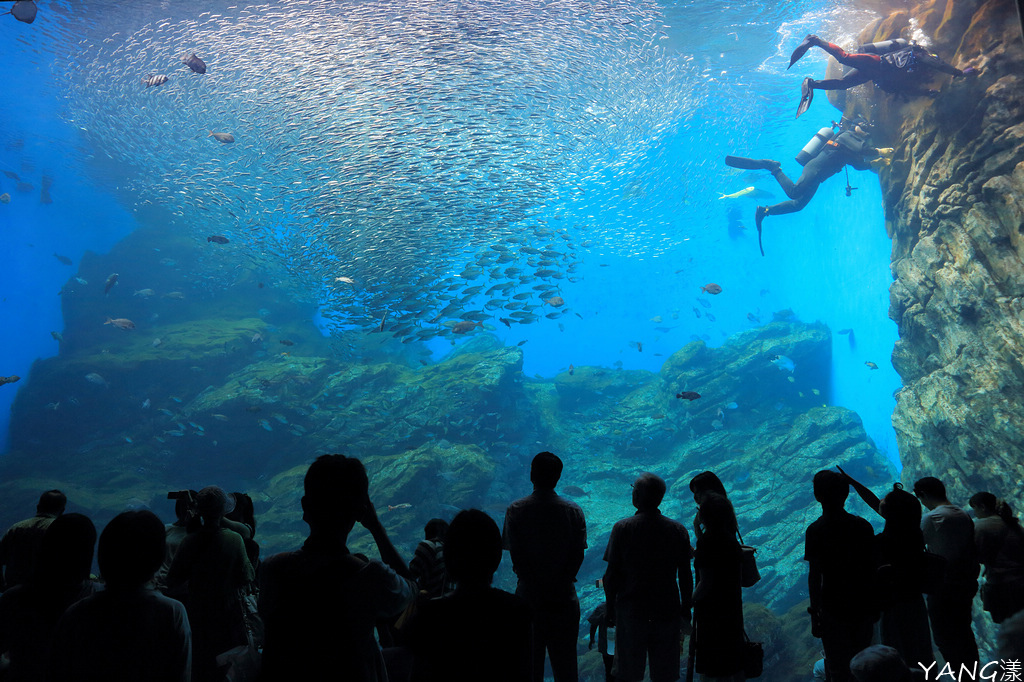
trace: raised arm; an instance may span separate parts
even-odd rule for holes
[[[837,465],[837,470],[845,477],[847,481],[859,495],[863,501],[875,511],[879,513],[880,500],[871,490],[853,478]]]

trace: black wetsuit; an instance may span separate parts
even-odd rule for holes
[[[802,210],[814,195],[821,182],[841,171],[848,164],[859,170],[867,170],[870,166],[866,156],[877,156],[877,150],[867,144],[865,140],[851,131],[843,131],[831,141],[812,159],[806,164],[797,182],[793,183],[788,177],[779,170],[772,173],[790,200],[768,207],[767,215],[778,215],[792,213]]]

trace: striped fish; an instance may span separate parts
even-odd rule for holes
[[[150,74],[141,82],[148,87],[161,85],[165,83],[169,80],[168,76],[161,74]]]

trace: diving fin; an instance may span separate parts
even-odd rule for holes
[[[725,158],[726,165],[735,168],[751,170],[766,170],[773,171],[780,168],[780,163],[776,161],[768,159],[755,159],[728,155]]]
[[[762,257],[765,256],[762,241],[762,224],[763,220],[768,214],[768,208],[763,206],[758,206],[755,215],[755,222],[758,234],[759,247]]]
[[[801,100],[796,113],[796,118],[799,118],[810,106],[813,100],[813,94],[812,79],[809,77],[804,79],[801,86]]]
[[[816,36],[808,34],[797,48],[792,52],[788,69],[806,54],[810,47],[816,45],[819,39]]]

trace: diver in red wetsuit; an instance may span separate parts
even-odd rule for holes
[[[814,90],[845,90],[870,81],[887,92],[907,96],[934,96],[938,92],[921,87],[920,83],[926,68],[959,77],[973,72],[972,67],[962,71],[950,65],[918,45],[902,38],[861,46],[858,53],[849,53],[833,43],[825,41],[814,35],[808,35],[791,55],[790,67],[798,61],[813,45],[823,49],[840,63],[854,69],[838,79],[816,80],[806,77],[801,86],[801,98],[796,117],[805,112],[812,102]]]

